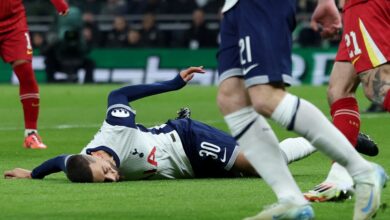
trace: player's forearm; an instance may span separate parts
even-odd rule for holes
[[[186,85],[186,82],[182,79],[180,75],[177,75],[174,79],[167,81],[157,83],[140,85],[135,85],[123,87],[114,91],[110,93],[108,100],[108,106],[118,103],[118,99],[126,98],[128,103],[129,102],[149,96],[162,93],[180,89]]]
[[[53,4],[57,11],[57,12],[62,13],[68,10],[69,7],[67,2],[64,0],[50,0],[52,4]]]
[[[31,178],[36,179],[42,179],[46,176],[51,174],[54,173],[62,171],[66,172],[66,163],[65,165],[66,159],[69,155],[62,155],[48,160],[43,163],[39,166],[34,169],[31,174]]]

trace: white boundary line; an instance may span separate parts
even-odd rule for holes
[[[98,129],[103,124],[61,124],[63,125],[47,126],[41,126],[40,125],[39,130],[53,130],[57,129],[61,130],[77,128],[94,128]],[[371,114],[362,114],[361,113],[360,118],[364,119],[379,118],[390,118],[390,114],[382,113],[377,113],[379,114],[373,113],[369,113]],[[13,126],[1,127],[0,125],[0,131],[18,131],[23,130],[23,127],[17,127]],[[211,125],[220,123],[224,123],[224,121],[222,120],[209,120],[201,122]],[[156,125],[164,123],[165,121],[163,122],[146,122],[141,124],[145,126],[148,127],[152,127]]]
[[[103,124],[60,124],[62,125],[48,126],[41,126],[40,125],[39,130],[46,130],[57,129],[61,130],[63,129],[86,128],[98,128]],[[362,114],[361,113],[360,118],[366,119],[379,118],[388,117],[388,113],[371,113],[369,114]],[[7,127],[1,127],[0,125],[0,131],[16,131],[23,130],[23,127],[17,127],[13,126]],[[205,120],[207,121],[202,121],[203,123],[211,125],[220,123],[224,123],[224,120]],[[141,124],[145,126],[147,127],[151,127],[160,124],[164,123],[165,121],[161,122],[146,122]]]
[[[102,124],[60,124],[62,125],[48,126],[41,126],[37,128],[40,130],[52,130],[57,129],[61,130],[79,128],[96,128],[96,129],[100,128]],[[23,127],[0,127],[0,131],[18,131],[23,129]],[[146,122],[141,124],[147,127],[152,127],[163,123],[165,122]],[[213,124],[223,123],[225,121],[221,120],[210,120],[201,122],[212,125]]]

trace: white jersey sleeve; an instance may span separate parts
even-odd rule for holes
[[[222,9],[222,13],[225,13],[226,12],[234,6],[238,1],[239,0],[225,0],[225,1],[224,5]]]

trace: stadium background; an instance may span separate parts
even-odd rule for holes
[[[101,83],[113,82],[126,83],[152,82],[167,78],[165,74],[172,73],[190,65],[204,65],[209,73],[205,78],[194,82],[205,85],[212,85],[217,82],[215,53],[219,40],[218,32],[222,0],[101,0],[69,1],[71,6],[75,7],[79,11],[71,11],[66,20],[55,15],[55,11],[48,0],[25,0],[24,2],[28,18],[29,27],[34,53],[33,65],[39,82],[46,82],[45,63],[45,51],[59,39],[64,31],[73,27],[79,30],[82,36],[82,44],[89,48],[86,56],[90,57],[96,64],[93,76],[94,82]],[[297,0],[297,27],[294,33],[293,75],[297,83],[321,85],[327,82],[338,41],[321,40],[320,36],[309,28],[310,12],[315,4],[315,0]],[[12,69],[0,61],[0,83],[17,83],[16,77],[12,77]],[[80,69],[77,82],[84,83],[84,72]],[[154,72],[157,76],[150,77],[150,70],[161,70],[160,72]]]
[[[105,113],[107,93],[119,85],[104,82],[122,83],[127,82],[136,83],[160,80],[189,65],[204,65],[211,74],[205,78],[195,78],[196,85],[191,85],[178,91],[148,98],[131,103],[137,111],[137,121],[147,126],[154,126],[174,117],[177,109],[186,105],[192,109],[194,118],[226,131],[227,127],[215,103],[216,98],[215,59],[216,46],[191,48],[189,44],[177,45],[178,41],[168,40],[157,47],[146,44],[135,46],[106,44],[105,37],[112,28],[116,15],[123,15],[130,28],[140,31],[144,13],[155,10],[158,31],[179,38],[191,27],[192,12],[196,7],[196,2],[208,2],[212,5],[217,3],[218,7],[204,6],[206,25],[216,36],[218,25],[218,9],[223,0],[196,1],[184,0],[96,0],[70,1],[84,13],[88,11],[93,14],[100,39],[95,42],[89,56],[97,62],[96,70],[100,78],[99,84],[46,84],[42,49],[56,33],[54,9],[47,0],[24,0],[35,50],[34,65],[40,83],[41,105],[39,124],[40,133],[49,148],[43,151],[26,150],[22,148],[23,124],[22,111],[18,97],[18,86],[10,85],[13,80],[10,67],[0,62],[0,134],[0,170],[5,171],[17,167],[32,169],[46,159],[65,153],[78,153],[99,129]],[[111,184],[70,184],[63,173],[59,173],[40,180],[22,180],[12,181],[0,178],[0,219],[131,219],[178,219],[241,219],[260,211],[262,207],[275,201],[274,194],[264,182],[256,178],[241,179],[172,180],[123,182]],[[294,35],[294,69],[297,82],[305,85],[288,88],[291,92],[307,99],[317,106],[328,116],[329,109],[326,100],[326,86],[312,86],[326,83],[336,49],[337,42],[321,41],[317,35],[308,29],[308,21],[314,1],[298,1],[298,27]],[[370,159],[381,164],[389,171],[390,143],[388,136],[390,120],[388,113],[362,114],[362,129],[379,143],[380,155]],[[329,168],[330,161],[317,152],[312,156],[289,166],[302,191],[309,190],[324,179]],[[314,203],[317,220],[352,219],[354,199],[341,203]],[[280,140],[295,135],[272,124]],[[359,89],[358,96],[359,104],[364,107],[370,104]],[[376,220],[389,220],[389,210],[378,214]],[[386,188],[383,194],[383,202],[390,202],[390,190]],[[149,78],[152,72],[162,73]]]

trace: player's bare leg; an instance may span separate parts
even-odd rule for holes
[[[377,104],[382,105],[389,113],[390,111],[390,64],[388,63],[383,65],[382,65],[370,70],[360,73],[359,76],[363,86],[364,92],[368,99]]]
[[[44,149],[48,147],[44,144],[43,144],[37,130],[37,124],[39,112],[39,90],[37,82],[33,71],[31,62],[27,60],[17,60],[11,63],[11,64],[14,71],[19,80],[19,89],[20,97],[23,107],[25,126],[25,136],[24,147],[34,149]]]

